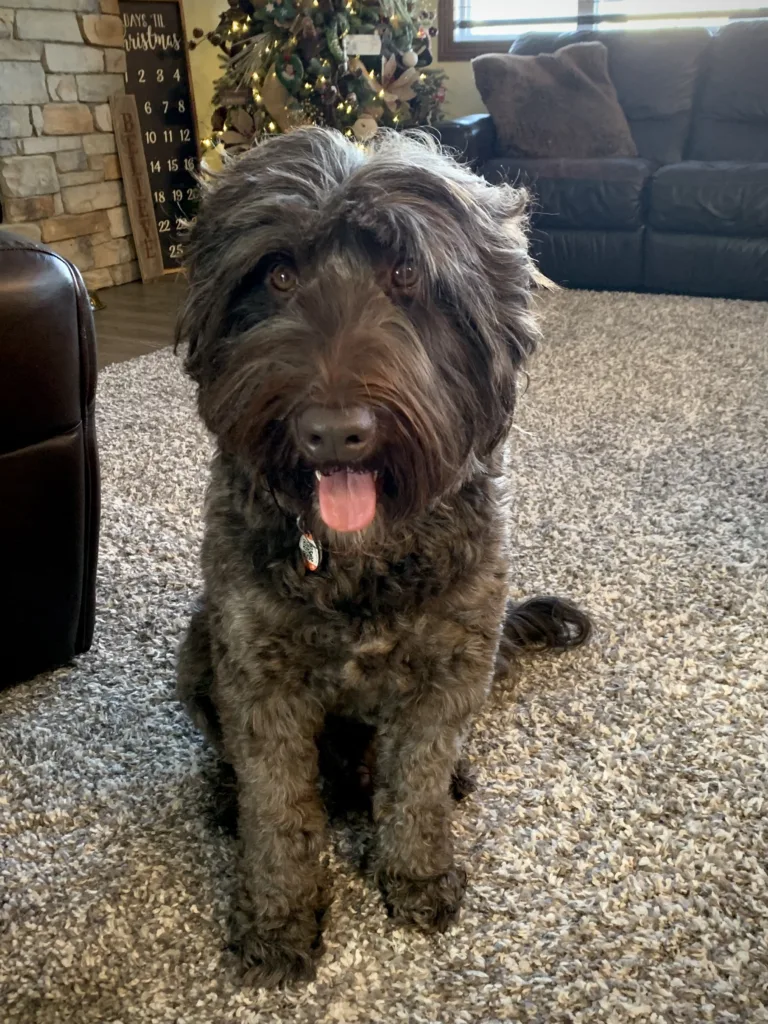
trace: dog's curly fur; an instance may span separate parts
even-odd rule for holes
[[[567,602],[545,597],[508,609],[508,534],[502,452],[511,425],[519,369],[537,341],[529,300],[535,275],[525,241],[525,195],[509,186],[492,187],[438,151],[428,140],[388,135],[364,150],[326,129],[302,129],[255,147],[208,184],[187,248],[189,294],[178,325],[178,340],[188,343],[186,369],[198,384],[199,412],[217,441],[206,508],[202,559],[205,593],[180,651],[177,693],[237,777],[240,882],[230,928],[251,982],[268,985],[312,976],[329,894],[320,858],[325,822],[318,768],[347,763],[368,775],[377,840],[373,868],[389,912],[396,921],[441,930],[457,918],[467,876],[454,862],[450,831],[452,801],[470,788],[458,765],[462,740],[495,675],[520,646],[570,647],[587,638],[589,619]],[[297,438],[296,420],[308,403],[328,407],[365,405],[376,416],[376,445],[370,465],[378,472],[378,508],[371,526],[352,534],[328,529],[318,512],[313,463]],[[308,572],[299,553],[299,521],[321,542],[325,553],[319,571]],[[274,288],[274,264],[291,268],[291,290]]]

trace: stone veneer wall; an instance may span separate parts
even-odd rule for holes
[[[125,202],[108,101],[111,95],[124,92],[125,53],[117,0],[0,0],[0,204],[4,227],[44,244],[72,261],[82,273],[89,289],[94,290],[132,281],[140,276]]]

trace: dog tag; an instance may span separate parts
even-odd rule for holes
[[[299,546],[303,560],[306,569],[313,572],[319,568],[322,558],[322,551],[321,547],[314,539],[311,533],[306,532],[302,532],[299,542]]]

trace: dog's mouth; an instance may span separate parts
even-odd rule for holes
[[[377,505],[377,474],[375,470],[351,466],[337,466],[315,471],[317,496],[320,515],[325,525],[335,531],[343,533],[358,532],[367,528],[375,518]]]

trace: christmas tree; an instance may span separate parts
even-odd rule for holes
[[[223,76],[216,82],[211,137],[203,144],[232,151],[248,148],[254,139],[310,123],[334,127],[363,142],[381,127],[402,128],[433,123],[438,120],[445,95],[444,75],[431,67],[436,14],[429,1],[420,0],[229,0],[229,6],[207,38],[222,51]],[[203,32],[195,29],[195,39],[202,39]]]

